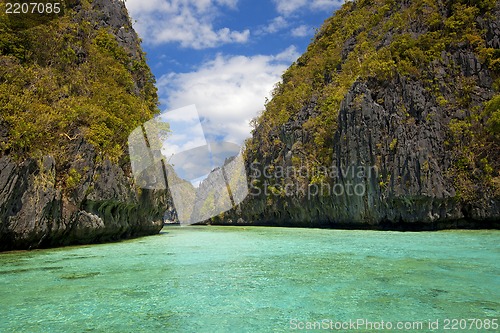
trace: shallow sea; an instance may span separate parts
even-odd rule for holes
[[[253,227],[214,227],[190,226],[164,228],[162,234],[118,243],[0,254],[0,332],[292,332],[303,331],[398,332],[455,332],[500,331],[493,323],[500,321],[500,231],[446,231],[413,233]]]

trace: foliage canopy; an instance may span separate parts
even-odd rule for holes
[[[4,11],[0,12],[0,152],[21,158],[51,154],[64,161],[64,147],[78,136],[82,136],[96,147],[99,153],[115,162],[124,156],[127,136],[134,129],[159,111],[154,78],[145,62],[145,55],[140,50],[140,45],[129,45],[127,49],[118,43],[111,27],[99,27],[85,18],[93,10],[89,0],[81,0],[78,9],[71,7],[65,8],[65,15],[61,16],[26,29],[17,29],[11,25]],[[130,22],[124,22],[124,29],[132,29]]]

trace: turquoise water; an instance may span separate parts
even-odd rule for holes
[[[0,332],[288,332],[307,325],[330,323],[326,328],[335,328],[335,324],[361,319],[376,322],[422,322],[423,331],[428,331],[429,321],[439,324],[436,331],[445,331],[445,319],[478,319],[473,325],[500,318],[500,231],[447,231],[428,233],[412,233],[247,227],[168,227],[159,235],[119,243],[0,254]],[[366,325],[350,331],[376,331]],[[477,332],[479,326],[459,331]]]

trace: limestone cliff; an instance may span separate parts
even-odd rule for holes
[[[46,21],[29,24],[18,17],[15,22],[4,14],[0,19],[0,153],[0,250],[22,249],[110,241],[156,233],[162,228],[164,211],[171,205],[171,198],[166,191],[141,190],[134,183],[126,150],[128,133],[158,112],[154,78],[146,64],[138,37],[133,28],[122,0],[75,0],[66,2],[61,14]]]
[[[216,224],[243,224],[410,230],[427,230],[462,227],[500,227],[500,95],[500,5],[498,1],[425,1],[359,0],[348,2],[324,23],[306,52],[284,74],[264,112],[256,121],[253,136],[246,144],[246,162],[252,193],[238,208],[209,221]]]

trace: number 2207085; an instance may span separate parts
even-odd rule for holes
[[[5,13],[8,14],[59,14],[61,11],[61,3],[57,2],[53,3],[47,2],[48,3],[27,2],[21,3],[15,2],[13,3],[6,3]]]

